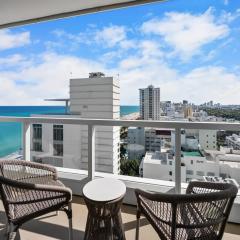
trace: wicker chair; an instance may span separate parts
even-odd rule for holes
[[[142,213],[145,216],[156,231],[160,239],[167,240],[189,240],[193,239],[202,240],[218,240],[222,239],[225,227],[233,202],[238,190],[234,185],[223,183],[197,182],[190,182],[186,191],[186,194],[175,194],[153,193],[147,192],[137,189],[135,190],[138,205],[137,214],[137,220],[136,239],[139,240],[140,217]]]
[[[16,233],[22,224],[32,219],[54,211],[62,210],[66,212],[69,220],[69,239],[72,239],[72,217],[71,202],[72,194],[70,189],[65,187],[58,179],[56,169],[49,166],[22,160],[2,160],[0,163],[0,192],[7,217],[8,223],[8,239],[15,239]]]

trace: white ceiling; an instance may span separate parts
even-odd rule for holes
[[[0,0],[0,28],[8,27],[46,20],[59,18],[82,14],[84,13],[101,11],[107,9],[116,8],[121,7],[126,5],[141,4],[157,1],[162,1],[160,0]]]

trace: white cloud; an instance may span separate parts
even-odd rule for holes
[[[95,39],[98,43],[103,44],[104,44],[108,47],[113,47],[117,45],[119,43],[125,40],[126,40],[126,28],[123,26],[118,26],[114,25],[109,27],[104,27],[103,29],[96,32]]]
[[[121,97],[125,104],[133,105],[138,103],[138,88],[146,87],[150,84],[161,88],[161,100],[170,100],[176,102],[186,99],[197,104],[200,104],[210,100],[224,104],[239,104],[238,94],[240,90],[240,75],[230,72],[226,69],[221,67],[208,66],[194,69],[185,74],[181,74],[175,69],[171,68],[164,63],[152,62],[148,64],[139,61],[137,65],[137,59],[130,59],[124,61],[121,66],[120,76],[121,84]],[[128,69],[126,66],[128,63]]]
[[[1,58],[0,59],[0,68],[2,67],[11,66],[15,66],[22,62],[24,59],[25,58],[21,55],[19,54],[13,54],[15,55],[11,55],[7,57]]]
[[[152,84],[161,88],[161,100],[181,101],[186,99],[195,103],[202,103],[210,100],[223,103],[239,104],[237,95],[240,90],[240,76],[238,72],[233,73],[222,67],[206,66],[193,69],[183,74],[178,70],[169,65],[166,59],[170,56],[157,36],[160,36],[174,48],[174,54],[179,54],[182,59],[188,59],[196,54],[200,54],[203,46],[215,40],[227,36],[229,32],[228,26],[222,22],[216,22],[211,10],[199,15],[194,15],[187,13],[167,13],[163,19],[154,19],[144,23],[142,29],[144,33],[156,34],[157,38],[128,39],[126,27],[122,26],[114,26],[106,27],[99,31],[94,28],[91,33],[87,31],[86,35],[82,38],[84,34],[80,33],[75,35],[62,31],[54,32],[60,39],[65,38],[63,42],[67,48],[74,42],[77,44],[84,43],[84,38],[88,38],[90,42],[95,44],[95,48],[100,47],[104,54],[98,59],[91,60],[79,57],[48,52],[34,56],[34,59],[16,54],[4,59],[0,57],[0,63],[10,68],[0,69],[0,105],[39,105],[48,104],[42,100],[48,98],[69,97],[69,78],[74,77],[87,77],[89,72],[96,71],[101,71],[114,76],[120,73],[121,95],[121,104],[133,105],[138,104],[139,94],[138,89]],[[208,61],[217,54],[214,49],[204,56]],[[49,49],[55,49],[55,45],[49,42]],[[228,37],[223,45],[230,41]],[[62,42],[56,42],[60,47]],[[119,48],[106,49],[115,46]],[[129,54],[128,49],[134,50]],[[19,62],[26,62],[20,66]]]
[[[30,38],[30,34],[29,32],[13,33],[9,30],[0,30],[0,51],[3,50],[19,47],[29,44],[31,42]]]
[[[224,4],[224,5],[228,5],[229,4],[229,0],[223,0]]]
[[[182,60],[186,60],[196,54],[199,54],[202,47],[207,44],[227,36],[229,31],[228,25],[224,24],[217,23],[213,15],[213,11],[210,7],[207,11],[202,14],[195,15],[188,13],[171,12],[165,13],[165,17],[160,19],[156,18],[148,21],[143,24],[141,30],[146,34],[153,34],[161,36],[166,44],[170,45],[174,50],[176,54],[179,54]]]
[[[233,104],[240,104],[237,97],[240,90],[240,75],[233,73],[222,67],[207,66],[191,70],[185,74],[179,73],[176,69],[172,68],[163,61],[156,57],[148,58],[148,54],[144,55],[142,50],[142,55],[128,57],[121,61],[116,68],[109,69],[103,64],[99,62],[67,55],[61,55],[54,53],[47,53],[35,56],[38,60],[24,65],[19,69],[4,71],[0,70],[0,97],[0,105],[41,105],[49,103],[42,101],[46,98],[57,98],[69,96],[69,79],[75,77],[79,78],[83,77],[87,77],[89,72],[94,71],[102,71],[109,75],[116,76],[117,72],[120,74],[121,94],[121,104],[126,104],[131,105],[138,104],[139,94],[138,89],[152,84],[161,88],[161,100],[166,100],[179,101],[186,99],[195,103],[202,103],[211,100],[217,102]]]
[[[72,77],[87,77],[89,72],[94,71],[105,71],[104,67],[99,63],[89,60],[66,55],[60,55],[53,53],[46,53],[42,55],[36,55],[37,61],[31,63],[33,65],[24,66],[18,70],[16,68],[12,71],[0,71],[0,86],[1,84],[0,93],[1,98],[0,101],[0,105],[43,105],[48,103],[44,102],[43,99],[50,98],[68,97],[69,93],[69,79]]]

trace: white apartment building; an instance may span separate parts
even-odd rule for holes
[[[205,130],[201,129],[200,131],[199,129],[199,142],[201,149],[208,150],[217,150],[217,130]]]
[[[171,129],[151,128],[146,128],[132,127],[128,128],[128,144],[127,148],[128,152],[128,158],[131,159],[141,159],[145,155],[145,151],[153,152],[162,150],[161,149],[161,147],[168,148],[172,147],[171,146]]]
[[[132,160],[133,159],[142,159],[142,158],[145,154],[145,132],[144,128],[138,127],[129,127],[128,130],[128,146],[127,144],[128,159]]]
[[[226,138],[226,142],[227,146],[233,148],[235,150],[240,150],[240,136],[236,134],[232,134],[232,136],[227,136]]]
[[[217,151],[206,151],[211,153],[211,158],[207,159],[204,155],[203,157],[199,152],[183,152],[182,156],[181,177],[181,182],[188,182],[192,180],[198,180],[202,181],[204,176],[218,177],[235,179],[239,185],[240,181],[240,154],[227,154],[223,152]],[[168,153],[164,153],[156,152],[155,153],[147,152],[141,163],[141,167],[140,171],[143,177],[170,181],[173,180],[174,182],[175,168],[175,158],[172,154]]]
[[[209,150],[217,150],[217,130],[190,129],[185,129],[187,130],[182,130],[181,135],[181,145],[184,149],[189,150],[196,150],[200,149]],[[175,132],[173,129],[172,133],[171,142],[173,149],[175,149]]]
[[[155,152],[147,152],[141,163],[139,172],[142,173],[142,177],[147,178],[157,179],[169,181],[174,181],[175,175],[175,171],[174,160],[173,155],[166,153],[162,153],[157,151]],[[185,166],[181,166],[181,182],[186,182],[186,168]]]
[[[32,160],[51,164],[56,166],[79,169],[88,169],[88,137],[87,126],[71,125],[37,124],[33,124],[31,133],[32,145],[31,156]],[[70,79],[70,114],[63,117],[71,117],[103,119],[120,119],[120,93],[119,80],[116,80],[111,77],[106,77],[101,73],[90,73],[89,78],[74,79]],[[120,163],[120,132],[119,127],[101,126],[97,126],[95,137],[95,151],[96,171],[115,173],[119,173]],[[62,117],[62,115],[55,116],[53,117]]]
[[[160,108],[160,88],[155,88],[153,87],[155,86],[151,85],[147,88],[139,89],[140,101],[140,118],[146,120],[160,120],[161,113]]]
[[[145,150],[150,152],[161,151],[161,147],[163,135],[160,133],[164,133],[160,130],[162,129],[149,128],[145,128]]]

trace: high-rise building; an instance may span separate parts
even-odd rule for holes
[[[144,120],[160,120],[161,111],[160,110],[160,88],[154,88],[153,84],[147,87],[149,88],[147,88],[139,89],[140,99],[140,118]]]
[[[45,123],[43,124],[32,124],[31,160],[61,167],[80,169],[88,169],[88,130],[86,125],[54,124]],[[106,77],[101,73],[90,73],[88,78],[70,79],[70,109],[69,113],[63,117],[68,118],[81,118],[104,119],[120,119],[120,92],[119,81],[111,77]],[[96,171],[112,173],[118,174],[120,167],[120,134],[119,127],[105,126],[96,126],[95,143],[95,151]],[[58,118],[64,116],[55,114],[54,117]]]

